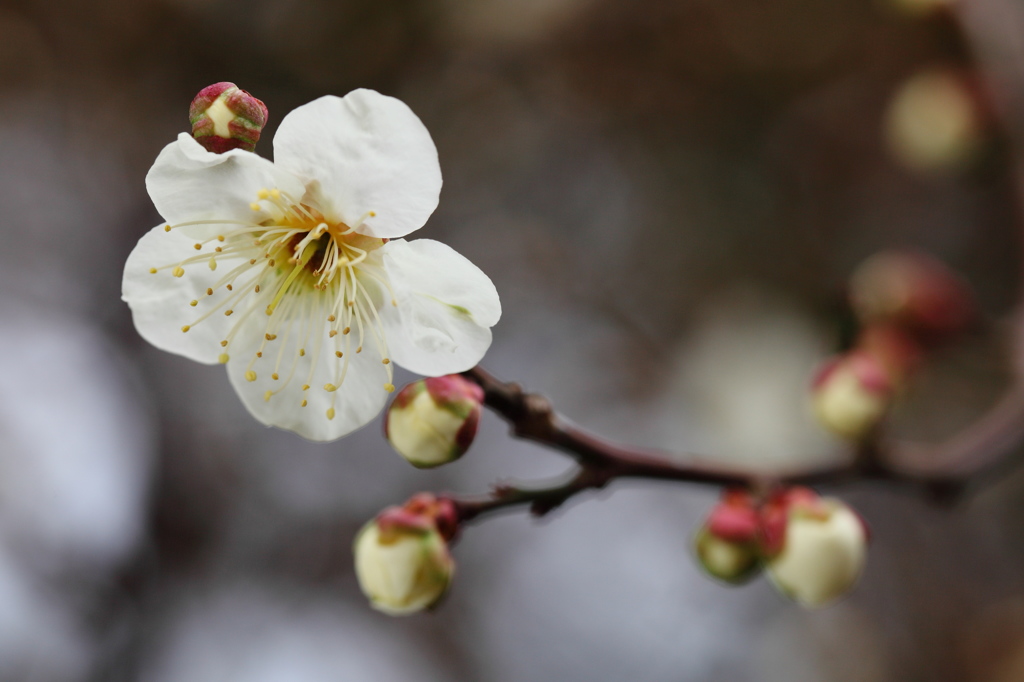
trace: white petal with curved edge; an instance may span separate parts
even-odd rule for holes
[[[235,149],[222,154],[215,154],[206,150],[188,134],[183,133],[161,151],[146,178],[147,190],[160,215],[171,224],[203,220],[227,220],[249,223],[262,221],[271,215],[263,211],[252,211],[251,204],[257,201],[258,190],[277,188],[299,200],[305,191],[302,181],[254,153]],[[197,239],[208,239],[231,229],[230,225],[193,225],[179,228],[183,233]]]
[[[330,339],[325,325],[318,319],[318,334],[309,335],[307,324],[299,317],[276,331],[277,339],[267,343],[264,336],[268,318],[255,316],[229,345],[231,358],[227,366],[230,381],[249,412],[262,423],[292,431],[312,441],[331,441],[346,435],[370,422],[382,409],[389,395],[384,386],[389,377],[380,355],[371,346],[355,353],[355,338],[349,338],[348,369],[343,382],[338,382],[344,360],[334,356],[335,350],[345,352],[344,337],[340,335]],[[340,386],[336,392],[328,392],[323,388],[328,382]],[[257,375],[254,381],[247,380],[245,373],[251,369]],[[335,410],[334,419],[328,419],[327,411],[333,406]],[[299,347],[306,349],[305,355],[298,356]],[[262,351],[263,357],[255,358],[256,351]],[[267,400],[266,391],[276,392]],[[301,390],[304,384],[311,386],[308,390]],[[273,380],[272,375],[276,372],[280,378]],[[300,406],[305,398],[307,406]]]
[[[310,181],[318,180],[320,206],[330,218],[340,220],[364,234],[380,238],[401,237],[421,227],[437,206],[442,182],[436,147],[421,120],[400,100],[367,89],[357,89],[344,97],[326,96],[295,109],[284,117],[274,139],[274,163]]]
[[[479,362],[491,344],[490,328],[500,319],[501,309],[497,291],[489,278],[467,259],[446,245],[432,240],[422,239],[414,241],[394,240],[382,247],[384,265],[398,306],[384,305],[381,311],[391,358],[401,366],[421,374],[435,376],[467,370]]]
[[[211,297],[206,295],[207,288],[214,286],[223,274],[242,261],[237,258],[218,258],[218,271],[211,271],[206,260],[184,266],[185,276],[173,277],[171,268],[160,269],[157,273],[151,273],[150,269],[176,264],[198,253],[194,249],[195,240],[175,230],[168,232],[160,225],[147,232],[140,240],[127,259],[122,282],[122,298],[131,308],[135,326],[141,336],[156,347],[207,364],[215,363],[223,350],[220,345],[233,321],[218,311],[196,325],[198,318],[222,300],[227,293],[222,288]],[[181,329],[183,325],[193,325],[186,334]],[[199,303],[195,308],[188,304],[197,299]]]

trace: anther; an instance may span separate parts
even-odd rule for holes
[[[254,292],[257,293],[259,293],[261,289],[259,284],[256,284],[254,288]]]
[[[309,384],[304,384],[302,388],[303,391],[309,390],[310,386]]]
[[[179,278],[183,276],[184,274],[184,270],[181,266],[177,266],[172,270],[172,275]]]
[[[362,346],[358,346],[355,351],[358,355],[359,352],[360,354],[362,350]]]
[[[228,354],[226,353],[221,353],[218,357],[218,362],[222,364],[226,364],[229,360],[230,358]]]
[[[266,333],[264,338],[268,341],[271,341],[276,339],[278,337],[274,334]]]
[[[262,351],[258,351],[256,354],[257,359],[258,358],[262,358],[263,354]]]
[[[209,268],[211,271],[215,271],[217,267],[217,264],[215,258],[211,256],[211,257],[208,263]]]
[[[340,351],[335,351],[335,353],[336,357],[340,358],[343,357],[343,353]]]
[[[391,393],[395,391],[395,386],[391,383],[385,383],[384,385],[384,389],[389,393]]]
[[[222,347],[226,347],[227,346],[229,342],[225,339],[220,342],[220,344]]]
[[[203,244],[197,243],[193,245],[196,251],[201,250]]]
[[[279,380],[279,375],[276,373],[272,373],[271,378],[276,381],[277,380]]]
[[[329,315],[327,319],[330,322],[334,322],[336,319],[335,315],[331,314],[333,315]]]
[[[270,192],[266,189],[260,189],[257,194],[258,198],[261,199],[266,199],[270,196]]]
[[[252,370],[248,370],[244,375],[247,381],[251,382],[255,381],[257,377],[256,373]]]
[[[346,335],[350,333],[351,330],[350,327],[345,327],[342,332],[342,334]]]
[[[306,349],[300,348],[298,352],[299,356],[301,357],[305,355],[305,350]]]
[[[198,300],[192,300],[189,305],[193,307],[196,307],[198,304]]]
[[[334,392],[337,390],[337,386],[333,384],[329,383],[328,383],[323,386],[325,391],[330,392]]]
[[[274,267],[275,265],[275,259],[270,259],[268,264],[270,267]]]
[[[256,202],[252,202],[250,205],[251,210],[256,211],[260,211],[261,209],[260,205]]]
[[[278,199],[281,197],[281,193],[279,189],[275,188],[276,189],[271,190],[270,194],[274,199]]]
[[[165,225],[164,229],[166,233],[167,232],[171,231],[172,227],[168,224],[169,225]]]
[[[308,403],[307,404],[307,400],[303,399],[300,404],[301,407],[306,407]]]
[[[215,246],[215,252],[220,253],[223,251],[222,247],[217,246],[216,248]]]
[[[250,259],[249,264],[251,265],[255,265],[256,261],[256,259]]]
[[[326,413],[328,420],[333,420],[333,419],[335,415],[335,409],[332,407],[327,410]]]
[[[233,286],[232,284],[228,284],[227,283],[226,288],[228,291],[232,291],[233,290]]]
[[[273,394],[273,390],[267,390],[264,395],[264,398],[265,402],[269,402],[269,401]]]
[[[388,358],[383,358],[382,361],[383,364],[386,365],[390,364],[390,359]]]
[[[149,270],[149,271],[151,274],[155,274],[157,271],[157,269],[153,267],[152,266]]]
[[[206,293],[209,297],[210,296],[213,294],[213,289],[211,288],[207,288]]]
[[[218,235],[217,238],[218,241],[223,242],[225,241],[225,236],[223,235]]]
[[[181,331],[184,333],[189,331],[191,327],[189,326],[191,325],[185,325],[181,327]]]
[[[233,314],[233,310],[231,309],[229,309],[224,312],[225,317],[226,316],[229,316]]]
[[[336,336],[338,332],[337,331],[332,329],[329,333],[329,337],[332,338]]]

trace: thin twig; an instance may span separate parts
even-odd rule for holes
[[[1024,384],[1015,384],[993,408],[965,430],[937,447],[908,444],[884,446],[867,443],[850,462],[823,467],[766,473],[725,465],[692,455],[682,457],[651,450],[630,448],[610,442],[581,429],[556,412],[545,397],[524,392],[518,384],[502,382],[478,366],[463,374],[484,389],[484,404],[509,422],[514,435],[566,453],[577,462],[576,473],[563,482],[541,487],[498,486],[489,497],[453,498],[463,521],[519,506],[529,506],[532,513],[541,517],[581,492],[605,487],[614,480],[627,478],[684,482],[725,487],[742,487],[765,493],[778,485],[835,485],[866,480],[887,481],[944,497],[962,490],[970,478],[998,463],[1024,439]]]

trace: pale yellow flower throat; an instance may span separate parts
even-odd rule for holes
[[[300,358],[310,355],[310,364],[301,389],[308,392],[319,362],[333,362],[332,380],[321,388],[332,395],[326,418],[334,419],[338,391],[349,370],[351,353],[361,353],[367,340],[379,354],[388,374],[384,389],[394,392],[393,375],[379,309],[386,299],[397,305],[378,250],[387,241],[362,235],[355,231],[372,212],[362,217],[355,227],[328,222],[317,208],[278,190],[260,190],[252,209],[272,216],[258,223],[228,220],[204,220],[164,226],[166,231],[189,225],[231,225],[223,233],[193,246],[199,253],[177,263],[150,268],[151,273],[169,269],[174,277],[184,277],[187,267],[201,265],[215,271],[221,258],[235,265],[207,290],[202,298],[187,303],[194,308],[207,308],[192,322],[182,327],[184,333],[216,314],[238,317],[221,343],[220,363],[228,363],[230,347],[240,330],[259,329],[259,322],[247,323],[255,315],[266,316],[261,343],[246,367],[245,379],[256,382],[258,363],[266,367],[273,358],[272,382],[282,382],[263,394],[268,402],[295,380]],[[309,403],[304,397],[300,403],[303,408]]]

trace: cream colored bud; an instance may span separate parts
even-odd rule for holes
[[[842,597],[856,584],[861,574],[866,560],[867,531],[860,517],[841,501],[833,498],[821,498],[820,502],[826,513],[811,513],[802,510],[797,506],[790,509],[786,526],[784,543],[781,552],[767,562],[767,573],[776,587],[784,594],[803,606],[812,608],[824,606]]]
[[[944,70],[932,70],[913,76],[897,91],[890,104],[885,123],[885,131],[891,154],[910,169],[920,171],[939,171],[954,170],[964,166],[976,156],[981,147],[983,120],[974,95],[963,78],[956,73]]]
[[[419,380],[402,389],[388,410],[385,421],[385,435],[395,450],[413,465],[422,468],[436,467],[455,460],[464,454],[474,439],[480,415],[480,405],[483,395],[479,387],[458,375]]]
[[[832,360],[820,371],[812,386],[813,406],[816,414],[822,425],[841,437],[851,440],[860,440],[870,433],[887,411],[892,397],[892,386],[883,366],[872,355],[854,352]]]
[[[445,540],[437,530],[391,527],[384,529],[375,519],[363,527],[354,543],[355,565],[356,575],[361,588],[375,609],[391,615],[407,615],[427,609],[437,603],[446,591],[454,571],[454,563]]]
[[[726,540],[716,536],[705,526],[698,533],[695,540],[695,550],[700,563],[704,570],[713,577],[730,583],[737,584],[745,582],[756,574],[759,564],[760,555],[755,544],[751,542],[737,542]]]

